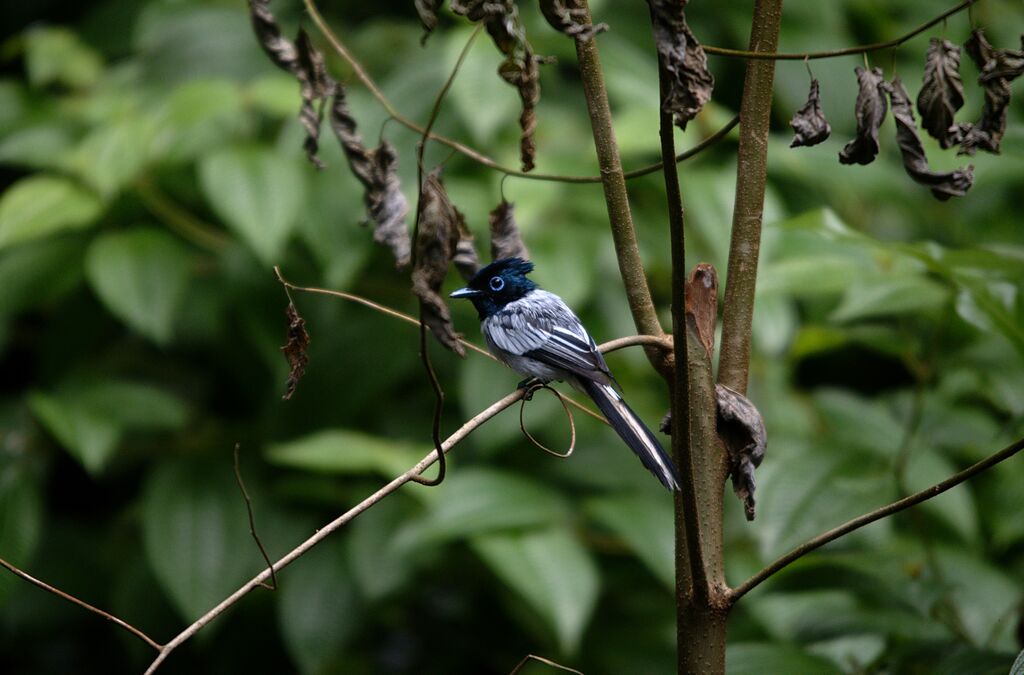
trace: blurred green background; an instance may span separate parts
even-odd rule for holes
[[[270,269],[277,263],[294,282],[347,290],[413,313],[409,282],[363,227],[362,193],[328,131],[321,140],[326,169],[317,173],[302,156],[296,83],[271,65],[253,38],[243,0],[44,0],[3,4],[0,97],[0,556],[166,640],[262,568],[231,468],[236,441],[264,544],[277,557],[428,452],[433,398],[418,361],[415,329],[360,306],[320,296],[296,296],[313,339],[308,373],[292,400],[283,402],[285,298]],[[903,173],[888,119],[880,159],[868,167],[839,166],[836,153],[852,135],[858,56],[811,63],[834,136],[821,146],[790,150],[787,121],[807,95],[808,75],[801,61],[778,64],[750,395],[764,413],[771,442],[758,476],[758,520],[747,524],[734,497],[727,495],[727,573],[734,584],[809,536],[953,473],[1024,433],[1024,238],[1020,213],[1024,174],[1024,106],[1014,101],[1001,156],[974,157],[976,184],[965,198],[940,203]],[[527,653],[539,653],[592,673],[674,673],[672,501],[608,429],[578,416],[579,446],[571,460],[552,459],[526,442],[510,410],[457,447],[443,487],[406,486],[282,573],[278,592],[256,591],[170,657],[165,672],[506,673]],[[1024,641],[1024,463],[1017,458],[927,504],[858,532],[794,565],[744,599],[731,619],[728,660],[731,673],[1005,673]],[[509,179],[504,186],[537,266],[536,279],[577,309],[599,342],[634,332],[617,272],[600,188]],[[0,670],[11,673],[140,672],[154,655],[145,645],[105,622],[6,574],[0,575]],[[470,29],[447,11],[425,48],[412,2],[324,2],[326,17],[403,113],[422,122]],[[598,38],[626,169],[658,159],[656,63],[643,4],[592,3],[612,31]],[[550,29],[530,2],[521,9],[536,52],[559,57],[542,71],[538,171],[593,174],[597,169],[571,42]],[[780,50],[824,49],[892,38],[943,9],[930,0],[788,1]],[[518,98],[494,73],[501,58],[483,35],[445,102],[437,129],[516,166]],[[735,174],[735,135],[681,167],[690,264],[710,260],[724,276]],[[448,395],[444,431],[515,387],[516,375],[471,352],[463,362],[432,344],[434,362]],[[662,180],[657,174],[630,182],[641,247],[656,300],[667,325],[670,275]],[[500,201],[500,175],[433,145],[427,163],[446,162],[445,183],[486,252],[486,213]],[[382,133],[400,149],[404,191],[413,200],[415,135],[391,122],[339,59],[328,55],[369,145]],[[743,63],[711,56],[716,98],[678,140],[685,149],[717,129],[738,110]],[[688,11],[695,34],[708,44],[745,48],[751,3],[695,2]],[[652,426],[667,408],[666,390],[638,350],[608,358],[631,403]],[[896,50],[869,59],[919,89],[928,35],[964,42],[971,26],[964,12]],[[996,46],[1016,48],[1024,18],[1020,2],[982,0],[972,14]],[[551,446],[564,447],[568,433],[558,404],[540,394],[525,412],[530,429]],[[274,0],[287,36],[308,23],[298,0]],[[982,99],[973,65],[964,57],[967,104],[959,119],[976,118]],[[479,343],[475,314],[467,303],[453,308],[457,327]],[[964,162],[925,138],[932,166],[950,168]]]

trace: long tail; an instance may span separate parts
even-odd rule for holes
[[[675,466],[653,434],[628,406],[612,386],[579,378],[580,388],[591,397],[619,435],[638,457],[646,468],[669,490],[679,490],[679,484]]]

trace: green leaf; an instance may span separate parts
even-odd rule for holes
[[[870,317],[901,315],[931,311],[942,307],[951,296],[947,286],[922,276],[884,276],[877,278],[859,280],[848,287],[839,305],[830,317],[833,322],[848,322]]]
[[[726,674],[731,675],[762,675],[766,673],[784,673],[788,675],[828,675],[842,672],[837,666],[827,659],[809,654],[794,647],[764,643],[736,643],[726,647]]]
[[[920,508],[936,516],[968,542],[976,542],[978,533],[978,516],[970,489],[965,486],[947,492],[925,502]],[[931,447],[918,447],[913,450],[905,470],[906,489],[912,493],[936,484],[956,473],[957,467]]]
[[[267,149],[252,147],[237,147],[220,151],[203,158],[199,165],[200,183],[206,198],[216,213],[255,253],[260,260],[268,265],[278,261],[285,243],[296,224],[305,203],[305,183],[302,169],[291,156],[277,154]]]
[[[191,263],[189,251],[172,236],[162,231],[146,228],[106,234],[93,242],[86,255],[86,273],[91,286],[108,310],[128,325],[161,345],[169,343],[174,331],[174,317],[184,297],[189,278]]]
[[[41,87],[53,83],[60,83],[72,88],[83,88],[94,84],[101,73],[102,61],[95,51],[80,41],[77,35],[66,28],[35,28],[25,34],[25,56],[28,79],[34,87]]]
[[[84,228],[92,224],[102,212],[102,205],[97,196],[65,178],[43,174],[37,174],[19,180],[5,190],[0,200],[0,249],[13,244],[50,235],[64,230]]]
[[[32,307],[39,307],[55,301],[77,286],[83,277],[83,258],[82,243],[78,237],[54,237],[31,242],[0,252],[0,316],[8,316]]]
[[[390,478],[402,473],[410,468],[430,451],[430,445],[418,445],[344,429],[336,429],[317,432],[291,441],[273,444],[265,451],[265,457],[272,463],[282,466],[320,473],[339,474],[355,474],[378,473]]]
[[[174,89],[156,116],[156,131],[152,140],[152,156],[168,163],[185,162],[227,143],[241,132],[247,121],[244,115],[242,94],[237,83],[224,80],[195,80]],[[293,114],[295,105],[296,86],[293,79],[292,102]]]
[[[24,462],[16,462],[0,456],[0,556],[12,564],[21,567],[27,566],[36,551],[43,523],[43,497],[38,480],[28,469]],[[14,586],[25,583],[5,571],[0,577],[0,608]]]
[[[287,650],[302,672],[312,674],[338,672],[344,669],[345,646],[357,628],[362,615],[355,587],[346,568],[344,552],[341,541],[336,538],[322,543],[291,566],[286,580],[279,579],[278,623]]]
[[[666,587],[671,589],[675,587],[674,527],[673,503],[668,495],[646,496],[631,496],[623,495],[598,498],[590,501],[586,507],[597,521],[621,539]]]
[[[149,563],[162,587],[183,619],[190,622],[235,590],[263,564],[248,530],[247,512],[233,475],[229,459],[226,453],[221,463],[205,464],[180,460],[166,461],[158,465],[147,480],[142,497],[142,520],[144,544]]]
[[[98,473],[106,466],[125,433],[132,430],[147,431],[166,431],[178,429],[188,421],[188,411],[178,398],[154,387],[132,382],[105,380],[101,381],[81,381],[64,383],[51,393],[33,392],[27,397],[30,408],[46,429],[91,473]]]
[[[518,117],[519,102],[514,89],[504,82],[497,72],[501,59],[489,40],[478,40],[460,69],[459,76],[452,84],[450,95],[453,107],[476,142],[481,143],[492,142],[499,130]],[[465,44],[470,31],[469,27],[448,31],[443,35],[446,61],[453,63]],[[487,101],[487,105],[481,105],[481,101]]]
[[[98,127],[77,144],[63,160],[62,167],[93,188],[106,200],[111,199],[139,174],[152,155],[151,150],[152,139],[156,130],[152,120],[135,114],[124,114],[109,123]]]
[[[419,565],[433,554],[434,549],[426,547],[414,550],[398,550],[398,537],[415,513],[412,498],[394,495],[363,514],[351,524],[347,542],[350,566],[361,595],[371,601],[380,600],[404,587],[408,582]]]
[[[541,618],[552,633],[562,655],[573,655],[578,649],[583,632],[590,620],[600,588],[597,567],[587,551],[568,531],[561,529],[549,529],[519,534],[486,535],[476,538],[471,542],[474,549],[491,569]]]
[[[972,280],[960,279],[961,289],[957,297],[956,308],[959,315],[966,321],[983,331],[999,333],[1006,337],[1020,354],[1024,356],[1024,326],[1021,321],[1024,316],[1024,304],[1020,296],[1020,288],[1014,284],[1003,282],[985,283]]]
[[[71,133],[63,126],[52,124],[40,124],[13,131],[0,141],[0,163],[16,165],[37,169],[51,169],[60,165],[61,155],[73,142]]]
[[[466,468],[452,474],[445,482],[443,494],[432,500],[429,515],[422,521],[409,525],[400,539],[404,550],[414,549],[426,542],[433,542],[464,538],[489,532],[554,524],[567,518],[568,508],[563,498],[551,488],[527,478],[493,469]]]

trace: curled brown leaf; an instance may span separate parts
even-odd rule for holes
[[[516,257],[529,261],[530,257],[514,217],[514,205],[504,200],[489,214],[490,240],[491,260]]]
[[[960,144],[959,154],[974,155],[978,149],[998,154],[1007,123],[1007,112],[1011,98],[1010,82],[1024,73],[1024,35],[1022,35],[1022,50],[995,49],[987,40],[981,29],[975,29],[965,45],[966,50],[979,70],[978,82],[983,87],[985,98],[980,120],[976,123],[962,123],[957,126],[955,142]]]
[[[466,282],[473,278],[480,267],[478,254],[475,247],[475,239],[465,222],[463,215],[456,209],[459,218],[457,223],[459,237],[453,260],[454,265]]]
[[[301,28],[294,43],[283,37],[275,18],[269,7],[269,0],[249,0],[250,16],[254,31],[263,49],[275,65],[295,76],[300,86],[301,104],[299,119],[307,134],[303,144],[308,160],[318,168],[324,168],[324,163],[317,157],[319,132],[323,116],[324,103],[334,90],[334,82],[327,74],[323,56],[312,44],[307,33]]]
[[[684,129],[710,99],[714,86],[714,79],[707,67],[706,54],[687,24],[684,9],[688,0],[648,0],[651,8],[654,39],[659,55],[669,76],[668,90],[662,102],[664,112],[673,114],[675,124]]]
[[[405,219],[409,209],[408,203],[401,191],[398,175],[398,157],[395,148],[385,140],[374,150],[368,150],[363,144],[354,119],[347,107],[344,89],[339,83],[335,87],[330,114],[330,124],[341,145],[352,171],[364,187],[364,200],[369,221],[374,223],[374,241],[390,248],[396,261],[396,266],[402,268],[409,264],[411,249],[409,231]]]
[[[474,22],[483,22],[495,45],[505,57],[498,70],[499,76],[517,89],[521,100],[520,126],[521,130],[520,149],[522,171],[531,171],[535,165],[536,148],[534,135],[536,127],[535,109],[540,99],[539,64],[548,60],[536,55],[526,37],[525,29],[520,18],[517,6],[513,0],[452,0],[450,7],[452,11]]]
[[[929,167],[921,141],[918,134],[911,104],[907,92],[898,77],[891,82],[889,94],[893,115],[896,124],[897,140],[901,153],[905,170],[915,181],[930,188],[934,196],[942,202],[954,196],[963,196],[973,183],[973,166],[962,167],[951,172],[934,172]]]
[[[449,308],[440,294],[450,264],[455,256],[461,236],[460,229],[465,227],[463,216],[450,201],[440,176],[440,167],[430,172],[424,180],[420,197],[419,227],[416,242],[415,264],[412,273],[413,291],[420,300],[422,319],[438,341],[444,346],[464,357],[464,350],[454,329]]]
[[[609,29],[606,23],[591,24],[589,20],[589,12],[580,0],[540,0],[540,8],[544,17],[553,28],[566,35],[585,42],[591,39],[598,34]]]
[[[933,138],[937,139],[943,149],[949,148],[956,143],[956,128],[954,122],[955,113],[964,105],[964,90],[959,71],[960,65],[960,47],[947,40],[932,37],[927,53],[923,84],[916,101],[918,111],[921,117],[921,125]]]
[[[831,132],[831,128],[824,115],[821,106],[820,99],[819,80],[812,79],[807,101],[796,113],[790,121],[790,125],[796,133],[790,147],[811,146],[818,144],[826,140]]]
[[[305,321],[299,314],[293,303],[289,302],[286,308],[286,315],[288,320],[287,337],[287,342],[281,349],[287,359],[290,369],[288,378],[286,382],[286,391],[282,398],[286,400],[290,399],[294,393],[299,381],[303,376],[309,360],[307,351],[310,341],[310,337],[305,327]]]
[[[857,129],[855,138],[846,144],[839,154],[840,163],[865,165],[871,163],[879,153],[879,129],[886,115],[888,108],[886,96],[889,87],[880,68],[867,69],[859,66],[855,68],[859,88],[855,110]]]
[[[755,520],[755,482],[754,471],[763,461],[767,444],[767,436],[762,417],[755,405],[744,396],[719,383],[715,388],[717,408],[717,432],[729,454],[731,477],[734,491],[744,504],[747,521]]]
[[[438,22],[437,13],[443,4],[443,0],[415,0],[415,7],[422,25],[424,29],[424,33],[421,39],[421,43],[425,43],[430,35],[436,27]]]

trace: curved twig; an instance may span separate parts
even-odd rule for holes
[[[314,23],[333,48],[350,66],[357,77],[394,121],[419,134],[423,134],[424,128],[398,111],[358,60],[327,24],[319,12],[313,0],[304,0],[306,9]],[[459,141],[431,132],[428,138],[447,146],[480,164],[509,176],[533,180],[581,184],[600,183],[602,179],[601,175],[579,176],[526,172],[502,165],[494,159]],[[739,122],[738,115],[717,131],[690,149],[677,155],[676,161],[680,162],[695,156],[726,136]],[[624,177],[628,179],[646,175],[660,170],[664,164],[657,162],[625,173]]]
[[[554,668],[579,675],[585,675],[580,671],[575,669],[558,663],[546,658],[532,654],[527,654],[508,675],[516,675],[529,661],[534,660]]]
[[[437,461],[436,452],[432,451],[411,468],[323,527],[272,565],[270,569],[265,569],[247,582],[163,646],[159,647],[160,653],[146,671],[147,675],[153,673],[176,648],[196,634],[205,626],[270,577],[272,571],[280,571],[350,521],[419,475]],[[519,400],[524,394],[524,390],[516,390],[486,408],[465,423],[442,443],[442,450],[446,454],[474,430]]]
[[[52,586],[32,576],[5,560],[0,559],[0,565],[19,577],[40,588],[81,607],[110,621],[134,635],[156,650],[162,651],[165,647],[151,638],[142,631],[121,619],[113,615]]]
[[[878,51],[899,46],[955,14],[971,6],[979,0],[963,0],[962,2],[897,38],[891,40],[832,50],[816,52],[783,53],[777,52],[760,52],[725,48],[707,45],[703,45],[704,52],[711,54],[747,59],[762,60],[802,60],[831,58]]]
[[[536,447],[549,454],[561,459],[568,459],[573,453],[576,442],[576,429],[573,416],[566,399],[562,394],[548,384],[537,382],[528,387],[524,396],[520,403],[519,420],[521,431]],[[554,394],[561,404],[569,422],[571,436],[569,448],[566,452],[560,453],[547,447],[539,441],[527,430],[524,420],[524,411],[526,402],[531,400],[535,392],[542,389],[550,391]]]
[[[271,581],[269,584],[262,581],[260,585],[268,590],[277,590],[277,581],[273,566],[267,553],[256,531],[254,513],[250,496],[247,490],[241,474],[239,455],[240,449],[240,443],[236,443],[234,447],[233,456],[233,464],[236,481],[245,502],[248,518],[250,533],[256,544],[271,574]]]
[[[788,565],[814,550],[859,528],[930,499],[939,495],[1020,452],[1024,447],[1024,437],[1014,443],[944,480],[909,496],[860,516],[823,533],[800,545],[771,563],[728,593],[728,602],[733,603],[748,592]]]

